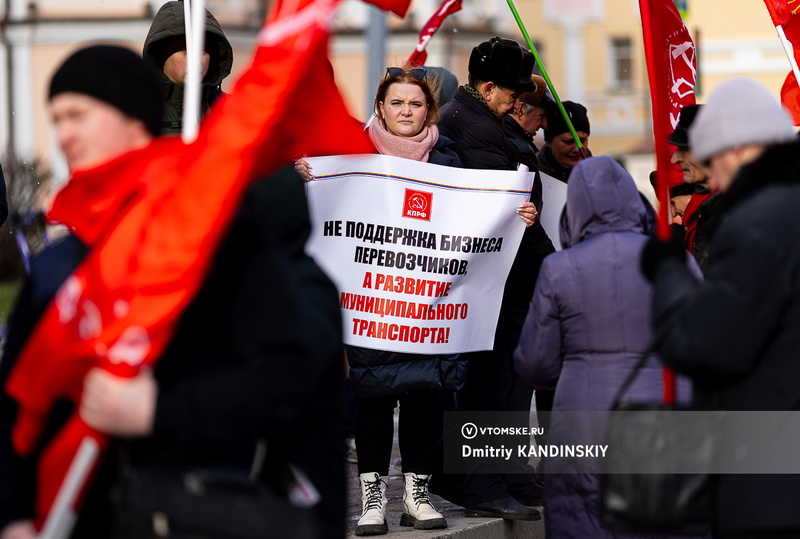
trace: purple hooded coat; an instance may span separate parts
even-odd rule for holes
[[[548,256],[542,265],[531,305],[515,355],[517,373],[538,387],[555,389],[553,411],[608,411],[620,386],[644,353],[652,336],[650,309],[652,287],[640,272],[639,259],[647,239],[648,226],[645,206],[632,178],[618,163],[607,155],[583,160],[573,169],[568,186],[566,206],[561,225],[561,237],[564,250]],[[635,536],[616,534],[604,529],[600,521],[598,476],[588,474],[548,474],[546,460],[544,497],[547,538],[575,539]],[[662,366],[656,355],[645,364],[626,395],[632,400],[659,401],[662,397]],[[546,433],[548,444],[576,443],[575,429],[599,429],[598,421],[563,425],[555,415]],[[680,397],[688,396],[688,386],[682,383],[679,389]]]

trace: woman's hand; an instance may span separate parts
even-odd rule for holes
[[[19,520],[12,522],[5,526],[0,533],[0,539],[36,539],[37,534],[31,520]]]
[[[158,387],[149,368],[133,378],[123,378],[115,376],[100,368],[92,368],[85,378],[79,413],[82,419],[91,427],[108,434],[127,437],[147,436],[152,432]]]
[[[526,202],[521,205],[517,208],[516,212],[525,223],[527,227],[531,226],[534,222],[538,214],[534,204],[530,202]]]
[[[314,179],[314,177],[311,173],[311,167],[304,159],[300,158],[301,159],[296,160],[294,165],[295,169],[300,175],[304,181],[308,182]]]

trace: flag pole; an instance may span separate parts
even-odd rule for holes
[[[588,157],[588,153],[583,146],[565,109],[536,49],[524,25],[513,1],[514,0],[507,0],[508,5],[529,48],[533,54],[537,65],[545,81],[551,92],[559,110],[566,123],[573,138],[583,158]]]
[[[188,144],[195,140],[199,128],[200,105],[202,53],[204,45],[205,31],[205,26],[204,22],[205,14],[204,0],[184,0],[184,16],[186,28],[187,63],[187,72],[184,87],[184,97],[182,123],[182,137],[184,142]]]
[[[76,500],[85,487],[89,474],[98,458],[100,450],[98,442],[87,436],[82,441],[76,454],[72,461],[65,478],[57,494],[52,507],[45,520],[41,533],[37,535],[37,539],[66,539],[71,533],[77,520],[77,515],[74,510]]]

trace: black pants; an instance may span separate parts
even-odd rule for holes
[[[398,432],[398,440],[402,461],[403,473],[431,474],[434,445],[441,427],[441,414],[438,403],[438,391],[417,391],[376,398],[358,397],[356,405],[356,443],[358,454],[358,473],[378,472],[382,476],[388,475],[394,432],[393,412],[399,400],[400,406]]]

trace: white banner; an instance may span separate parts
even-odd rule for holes
[[[551,176],[540,172],[540,176],[543,188],[543,201],[540,216],[540,221],[547,234],[551,240],[556,250],[562,250],[560,238],[560,220],[561,214],[566,202],[567,184]]]
[[[309,159],[315,179],[306,185],[313,228],[307,251],[335,282],[340,294],[345,344],[410,353],[445,354],[491,349],[505,282],[526,225],[515,212],[520,204],[528,201],[534,175],[528,172],[459,169],[382,155],[324,157]]]

